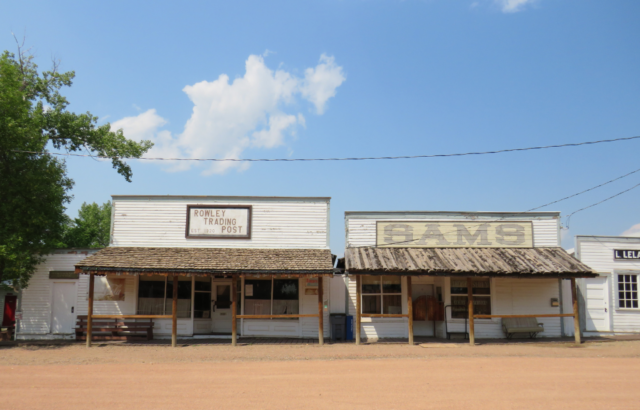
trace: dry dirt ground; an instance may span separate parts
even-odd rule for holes
[[[0,409],[245,409],[539,409],[640,409],[640,341],[590,341],[578,347],[570,343],[549,343],[485,344],[471,347],[465,344],[429,344],[415,347],[401,344],[268,345],[244,345],[234,348],[227,345],[191,345],[174,348],[164,345],[138,346],[107,344],[88,349],[80,344],[49,346],[16,346],[0,347]]]

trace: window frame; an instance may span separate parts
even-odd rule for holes
[[[452,293],[452,287],[451,280],[456,279],[462,279],[467,280],[468,278],[475,279],[485,279],[489,281],[489,294],[473,294],[474,299],[478,297],[488,298],[489,300],[491,312],[493,313],[494,309],[494,278],[490,277],[473,276],[471,277],[466,276],[464,277],[448,277],[447,289],[449,300],[449,305],[452,305],[452,297],[457,296],[461,296],[468,297],[468,293],[460,294],[462,293]],[[464,322],[465,318],[454,318],[453,313],[450,308],[446,318],[448,320]],[[498,319],[494,318],[474,318],[474,322],[482,321],[483,322],[498,322]],[[474,314],[476,313],[474,309]],[[468,320],[468,317],[465,319]]]
[[[164,282],[163,313],[160,315],[167,315],[167,300],[172,300],[172,297],[167,297],[167,292],[169,277],[169,275],[166,276],[162,275],[138,275],[137,287],[136,292],[136,305],[135,310],[137,315],[141,313],[138,313],[140,308],[139,304],[140,296],[140,283],[145,276],[151,277],[158,276],[164,276]],[[183,280],[178,282],[190,282],[190,296],[189,298],[190,302],[189,306],[190,314],[188,317],[178,317],[177,320],[192,320],[194,317],[194,281],[193,277],[189,277],[189,281]]]
[[[615,275],[615,287],[613,291],[615,292],[615,310],[630,311],[640,311],[640,271],[634,270],[614,270],[613,274]],[[638,293],[637,297],[638,307],[620,307],[619,288],[619,276],[636,276],[637,293]]]
[[[270,306],[269,315],[274,315],[273,311],[274,307],[274,280],[297,280],[297,291],[298,313],[291,314],[292,316],[300,314],[302,301],[301,300],[301,294],[302,296],[301,287],[302,287],[300,278],[296,278],[276,277],[272,276],[268,279],[258,278],[242,278],[240,290],[238,292],[241,296],[241,303],[242,307],[237,308],[243,313],[237,313],[245,315],[244,309],[246,296],[245,292],[246,282],[256,280],[271,281],[270,294]],[[290,318],[274,318],[252,319],[247,320],[283,320],[288,321],[301,319],[297,317],[292,317]],[[285,299],[277,299],[281,301]]]
[[[400,296],[400,314],[404,314],[403,295],[403,291],[406,287],[403,284],[403,277],[399,275],[400,279],[400,293],[387,293],[383,292],[384,277],[393,277],[398,275],[363,275],[362,278],[365,276],[371,276],[380,278],[379,288],[379,292],[375,293],[363,293],[364,280],[360,280],[360,315],[376,314],[380,314],[387,315],[384,313],[384,296]],[[380,296],[380,313],[363,313],[364,303],[364,296]]]

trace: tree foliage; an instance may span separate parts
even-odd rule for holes
[[[59,90],[71,86],[74,72],[59,73],[55,63],[52,70],[39,73],[31,55],[24,54],[19,47],[17,56],[5,51],[0,57],[0,282],[9,281],[24,288],[41,257],[60,245],[67,228],[68,218],[64,213],[66,204],[72,199],[70,192],[74,182],[68,177],[64,160],[60,160],[49,153],[49,149],[89,152],[93,155],[108,156],[117,172],[130,182],[133,174],[130,167],[123,158],[140,158],[153,144],[149,141],[136,142],[126,139],[121,130],[112,132],[109,124],[97,126],[97,118],[90,113],[75,114],[67,109],[69,103]]]
[[[112,204],[109,200],[101,206],[96,203],[88,204],[84,202],[79,211],[78,217],[71,221],[71,219],[62,239],[63,247],[78,248],[100,248],[109,246]]]

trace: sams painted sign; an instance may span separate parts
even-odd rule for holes
[[[533,230],[531,222],[479,222],[457,221],[377,221],[377,245],[381,247],[421,247],[426,248],[449,247],[473,247],[477,248],[488,247],[492,248],[499,247],[509,247],[528,248],[533,247]]]

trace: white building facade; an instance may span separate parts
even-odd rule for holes
[[[560,248],[560,218],[557,212],[509,213],[485,212],[346,212],[346,269],[348,274],[349,314],[356,316],[358,297],[355,275],[361,273],[361,315],[408,314],[407,277],[411,278],[411,301],[413,309],[413,335],[443,338],[450,332],[464,332],[469,329],[467,304],[468,300],[467,277],[473,277],[473,301],[475,314],[494,315],[555,314],[572,313],[570,281],[562,279],[589,271],[584,266],[572,272],[573,259]],[[361,317],[361,337],[367,339],[390,338],[407,338],[409,334],[408,317]],[[538,337],[573,336],[573,318],[543,317],[537,320],[545,327]],[[505,338],[501,318],[496,318],[474,319],[476,338]],[[530,266],[545,258],[543,252],[552,252],[566,268],[554,268],[555,261],[550,259],[547,268],[538,271]],[[510,259],[524,261],[526,253],[536,255],[542,253],[528,262],[523,262],[520,268],[509,271]],[[427,300],[429,313],[421,316],[415,308],[421,298]],[[493,257],[494,269],[482,265],[483,252]],[[439,269],[432,267],[444,259],[454,269]],[[400,261],[400,255],[406,255],[405,261]],[[377,272],[375,266],[386,270]],[[443,310],[435,314],[429,311]]]
[[[318,282],[323,284],[325,336],[329,336],[329,302],[331,288],[328,280],[319,280],[319,276],[333,274],[329,242],[329,198],[182,196],[112,196],[111,245],[103,250],[61,250],[46,257],[22,295],[22,319],[18,332],[19,339],[54,338],[73,338],[76,316],[88,314],[89,277],[86,273],[95,273],[93,315],[172,315],[172,276],[178,276],[177,333],[179,337],[230,337],[234,315],[292,315],[292,318],[236,319],[239,336],[318,337]],[[155,337],[169,337],[172,332],[172,319],[154,319]],[[237,289],[235,314],[231,310],[233,288]]]
[[[575,245],[575,256],[598,273],[599,277],[582,279],[578,282],[581,296],[581,306],[584,311],[582,328],[586,336],[640,333],[640,310],[638,292],[640,269],[640,237],[587,236],[576,236]]]

